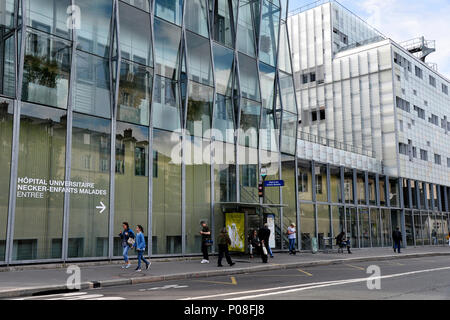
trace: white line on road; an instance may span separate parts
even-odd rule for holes
[[[441,271],[446,270],[450,270],[450,266],[441,268],[422,270],[383,276],[366,278],[361,278],[342,280],[320,282],[295,285],[262,289],[251,290],[236,292],[225,293],[221,294],[211,295],[196,297],[188,297],[179,300],[197,300],[233,296],[250,294],[261,293],[263,294],[226,299],[229,300],[240,300],[249,299],[272,295],[276,295],[323,287],[337,285],[360,282],[371,281],[378,279],[384,279],[416,274],[421,273]],[[277,291],[275,292],[269,292],[271,291]],[[269,293],[262,293],[267,292]]]
[[[378,279],[384,279],[404,276],[422,273],[435,272],[437,271],[450,270],[450,267],[442,267],[444,268],[439,268],[423,270],[409,272],[390,275],[383,276],[344,280],[333,283],[326,283],[318,285],[314,285],[307,287],[300,288],[273,292],[255,295],[246,296],[234,298],[226,299],[227,300],[243,300],[259,298],[267,296],[277,295],[291,293],[313,289],[321,288],[326,287],[346,284],[353,283],[371,281]]]

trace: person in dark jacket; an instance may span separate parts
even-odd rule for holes
[[[205,221],[201,221],[201,224],[202,230],[199,232],[202,238],[201,250],[203,255],[203,258],[201,262],[202,264],[207,263],[209,263],[209,258],[208,249],[210,245],[211,235],[210,229]]]
[[[270,247],[269,243],[270,235],[271,232],[269,228],[267,223],[265,223],[263,227],[259,229],[258,234],[258,236],[261,242],[261,245],[264,241],[264,246],[265,246],[269,255],[273,258],[273,254]]]
[[[398,253],[401,253],[401,246],[402,238],[402,234],[399,229],[398,226],[394,232],[393,230],[392,239],[393,237],[394,247],[394,251],[395,253],[398,248]]]
[[[346,240],[346,234],[343,230],[335,239],[336,239],[336,244],[338,247],[338,254],[339,252],[343,253],[343,248],[346,247],[349,254],[352,254],[351,249],[350,251],[351,245],[350,247],[350,242],[347,238]]]
[[[258,254],[260,254],[260,240],[258,236],[258,232],[257,230],[253,230],[253,231],[249,237],[249,248],[250,258],[253,258],[255,253]]]
[[[127,269],[132,265],[129,261],[128,254],[129,249],[133,246],[131,245],[130,245],[128,241],[130,238],[135,239],[135,235],[133,231],[129,227],[129,226],[128,222],[123,222],[122,225],[123,230],[118,234],[121,239],[123,251],[123,256],[125,264],[121,267]]]
[[[235,264],[232,260],[229,253],[228,247],[231,243],[231,240],[229,236],[226,228],[223,228],[220,233],[218,237],[218,247],[219,251],[218,262],[218,267],[223,267],[222,262],[223,257],[224,255],[227,261],[227,262],[231,267]]]

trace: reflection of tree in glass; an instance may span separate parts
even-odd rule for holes
[[[31,55],[26,55],[24,62],[24,74],[26,78],[26,83],[35,83],[51,88],[56,88],[56,82],[58,75],[59,67],[57,61],[52,61],[46,57],[39,57]]]

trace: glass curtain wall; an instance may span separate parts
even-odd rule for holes
[[[14,10],[15,0],[4,0],[0,5],[0,94],[11,97],[15,96],[16,83],[15,70],[16,59],[15,54],[15,33]]]

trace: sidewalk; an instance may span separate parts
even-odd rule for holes
[[[210,264],[200,264],[200,259],[153,259],[150,270],[138,273],[134,271],[137,262],[132,259],[132,266],[128,269],[121,269],[120,265],[115,262],[110,264],[94,265],[87,263],[76,263],[81,269],[81,289],[154,282],[168,280],[174,280],[239,274],[253,272],[307,267],[317,265],[324,265],[368,261],[398,259],[444,255],[450,256],[450,249],[447,245],[438,247],[421,247],[404,249],[401,254],[396,254],[389,248],[352,249],[353,254],[321,253],[314,254],[310,253],[299,253],[295,256],[291,256],[286,253],[275,253],[275,259],[269,259],[269,264],[262,264],[260,258],[250,259],[246,256],[238,257],[233,257],[236,263],[232,268],[228,267],[218,268],[216,256],[210,258]],[[69,275],[63,266],[50,268],[44,265],[36,265],[25,267],[0,267],[0,298],[24,296],[30,296],[39,292],[59,290],[66,290],[66,282]]]

